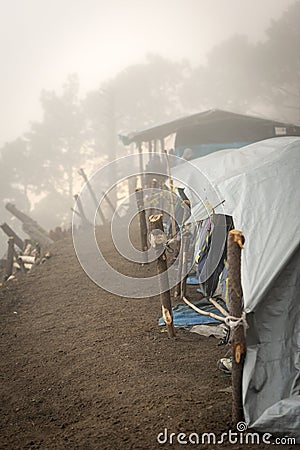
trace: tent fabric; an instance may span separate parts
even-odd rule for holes
[[[247,145],[253,143],[253,140],[250,141],[234,141],[219,143],[195,144],[185,144],[175,147],[174,152],[175,156],[182,157],[185,149],[188,147],[192,150],[192,157],[189,159],[193,159],[205,156],[214,152],[229,148],[240,148]]]
[[[203,174],[207,180],[206,192],[212,196],[216,191],[219,200],[225,200],[224,204],[216,208],[214,212],[233,216],[234,227],[243,231],[246,239],[246,243],[242,255],[242,283],[246,308],[250,312],[259,302],[267,287],[282,269],[287,262],[297,246],[300,235],[300,215],[296,213],[300,210],[300,195],[294,195],[300,189],[300,137],[281,137],[265,140],[236,150],[228,149],[179,165],[171,171],[177,185],[179,180],[185,188],[186,195],[190,198],[192,207],[192,217],[199,217],[198,211],[203,212],[203,203],[195,196],[195,192],[202,192],[203,188],[202,183],[204,179],[198,175]]]
[[[299,306],[300,300],[300,256],[299,252],[300,234],[300,137],[281,137],[266,140],[235,150],[224,150],[181,165],[172,170],[172,175],[187,187],[185,191],[192,204],[192,217],[196,217],[205,210],[195,193],[203,192],[203,179],[208,180],[204,190],[208,198],[216,191],[218,198],[226,200],[224,204],[216,208],[216,212],[231,215],[236,229],[242,230],[246,239],[243,251],[241,272],[245,309],[250,327],[247,333],[247,354],[244,369],[243,386],[244,410],[247,423],[261,431],[284,433],[296,437],[300,442],[300,310]]]
[[[274,434],[283,431],[287,435],[294,437],[300,442],[300,310],[299,306],[300,298],[300,245],[281,273],[269,288],[268,292],[253,314],[249,314],[248,321],[250,326],[247,335],[247,357],[243,384],[245,417],[250,426],[261,431],[267,430]]]

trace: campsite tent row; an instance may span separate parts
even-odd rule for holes
[[[242,230],[247,240],[242,255],[242,281],[244,300],[244,308],[249,326],[247,333],[247,354],[244,368],[243,383],[243,395],[244,411],[247,423],[252,427],[263,432],[282,433],[296,438],[300,442],[300,309],[299,301],[300,281],[300,137],[283,137],[265,140],[236,150],[228,149],[188,162],[173,169],[172,174],[176,183],[185,186],[185,192],[192,202],[192,217],[196,218],[203,213],[203,204],[194,194],[203,192],[203,175],[211,186],[225,202],[215,212],[232,216],[236,228]]]
[[[226,202],[215,211],[233,217],[235,227],[242,230],[246,238],[246,245],[242,255],[242,280],[245,310],[249,327],[247,334],[247,354],[244,371],[243,386],[243,400],[245,417],[248,425],[263,432],[281,433],[294,437],[300,442],[300,314],[299,305],[300,279],[299,275],[300,263],[300,195],[300,136],[300,127],[293,125],[216,110],[212,110],[155,127],[123,138],[125,144],[135,143],[141,153],[143,143],[147,143],[149,152],[158,151],[157,140],[163,151],[166,137],[175,132],[175,153],[179,154],[182,149],[188,147],[194,149],[194,156],[205,156],[177,167],[171,172],[178,186],[181,182],[192,203],[192,218],[203,217],[203,204],[208,200],[215,205],[215,197]],[[205,180],[205,195],[210,198],[200,198],[203,192],[203,180]],[[140,159],[140,170],[144,169]]]

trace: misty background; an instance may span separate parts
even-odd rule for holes
[[[118,139],[118,134],[139,130],[183,116],[213,108],[217,108],[300,124],[300,0],[286,0],[154,0],[150,2],[143,0],[54,0],[50,2],[43,0],[1,0],[0,33],[1,64],[0,79],[1,98],[0,109],[0,223],[6,222],[23,237],[20,225],[5,209],[5,202],[15,203],[18,208],[28,213],[48,230],[59,225],[69,226],[71,218],[70,208],[74,203],[73,196],[84,182],[77,172],[82,167],[89,174],[116,155],[123,156],[128,151]],[[5,251],[7,238],[0,232],[0,258]]]

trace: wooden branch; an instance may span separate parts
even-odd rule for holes
[[[187,256],[185,254],[188,250],[190,239],[190,235],[187,243],[186,238],[183,238],[185,231],[182,231],[181,236],[181,242],[178,243],[179,247],[178,248],[178,254],[181,255],[178,265],[178,283],[175,288],[174,293],[174,297],[180,296],[181,298],[186,295],[186,286],[187,274],[182,276],[186,269],[183,270],[183,264],[186,259],[187,262]],[[182,221],[181,226],[183,227],[184,224],[189,215],[190,204],[189,200],[184,200],[182,203],[184,209]],[[180,253],[180,246],[182,246],[182,250]],[[182,282],[184,278],[184,284]]]
[[[230,315],[238,318],[242,317],[243,308],[242,301],[243,294],[241,284],[241,251],[245,240],[241,231],[235,230],[229,231],[227,253],[228,269],[228,280],[229,302],[229,307]],[[243,323],[234,328],[232,334],[232,417],[233,425],[243,420],[244,416],[243,412],[242,391],[242,382],[243,368],[246,351],[245,333]]]
[[[8,211],[10,212],[22,222],[22,228],[30,237],[34,241],[40,243],[40,245],[46,246],[53,243],[52,239],[51,239],[46,231],[34,220],[29,216],[16,208],[14,204],[8,203],[5,206]]]
[[[157,253],[157,273],[159,278],[160,290],[160,296],[163,318],[166,324],[167,332],[169,337],[175,337],[175,331],[173,321],[173,316],[171,300],[169,284],[168,276],[167,271],[167,259],[166,254],[161,239],[154,243],[155,247],[154,248]],[[157,214],[149,217],[149,223],[150,233],[157,229],[164,233],[162,218],[162,214]]]
[[[7,260],[6,269],[6,279],[7,279],[12,275],[13,271],[14,253],[14,239],[13,237],[9,237],[8,242]]]
[[[76,205],[79,211],[80,216],[81,216],[83,226],[84,225],[91,225],[91,224],[87,218],[85,214],[81,200],[79,195],[75,193],[74,198],[76,202]]]
[[[174,298],[180,297],[181,295],[181,282],[182,276],[183,270],[182,272],[183,260],[183,251],[179,249],[179,258],[178,265],[177,280],[176,278],[177,283],[174,290]],[[182,239],[181,241],[181,246],[182,244]]]
[[[188,266],[189,247],[191,235],[188,231],[184,231],[182,235],[182,269],[180,287],[180,294],[181,298],[185,297],[186,295],[186,283],[188,275],[188,269],[187,264]]]
[[[82,219],[82,218],[79,212],[75,210],[75,209],[71,207],[71,211],[73,212]]]
[[[102,211],[96,196],[93,190],[85,173],[83,169],[81,167],[78,172],[83,178],[86,183],[88,189],[92,198],[97,209],[97,211],[103,224],[105,224],[107,221]]]
[[[22,251],[24,250],[24,246],[25,246],[24,242],[14,231],[7,223],[4,223],[0,225],[0,226],[5,234],[9,237],[13,237],[14,238],[14,242],[20,249]]]
[[[151,187],[153,191],[152,191],[150,200],[151,206],[150,210],[149,211],[149,217],[158,213],[158,207],[157,190],[159,186],[158,183],[157,179],[153,178],[152,180]]]
[[[173,180],[171,177],[171,171],[169,157],[168,153],[165,149],[164,152],[166,159],[167,165],[168,177],[170,189],[171,201],[170,200],[171,206],[171,221],[172,235],[175,236],[176,232],[175,210],[174,197],[174,189]]]
[[[116,215],[118,218],[119,216],[110,199],[108,195],[108,194],[103,191],[102,194],[104,198],[107,202],[112,211],[113,214],[117,214]]]

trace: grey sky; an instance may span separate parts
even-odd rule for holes
[[[142,60],[147,52],[158,53],[173,60],[187,58],[194,64],[205,61],[205,55],[214,45],[236,33],[246,34],[253,41],[264,39],[264,31],[269,25],[272,18],[277,19],[294,0],[50,0],[0,0],[1,9],[0,22],[0,53],[1,57],[0,88],[1,97],[0,110],[0,146],[6,141],[16,138],[28,129],[30,121],[40,119],[39,95],[42,89],[59,90],[69,73],[78,72],[83,91],[95,88],[104,80],[128,65]]]

